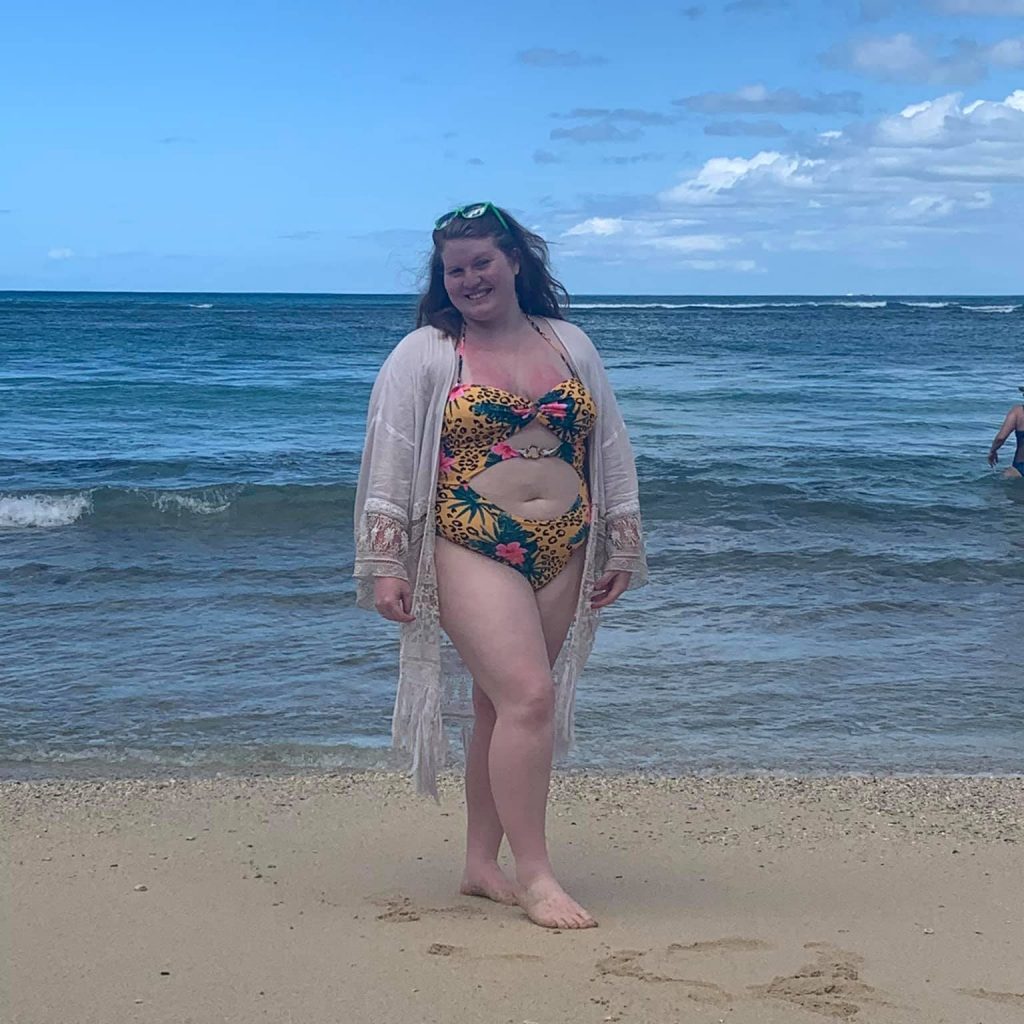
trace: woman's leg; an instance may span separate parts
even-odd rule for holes
[[[465,782],[467,808],[466,863],[460,887],[462,894],[487,897],[501,903],[513,904],[517,902],[515,888],[505,876],[497,862],[497,858],[504,832],[491,791],[489,761],[490,746],[496,715],[494,704],[475,680],[473,690],[474,724],[467,754]]]
[[[585,548],[576,551],[563,571],[553,580],[535,594],[550,665],[552,668],[561,649],[575,614],[583,572]],[[519,902],[531,919],[540,924],[549,926],[588,927],[597,923],[587,911],[568,896],[556,879],[549,860],[546,872],[540,872],[519,891]],[[552,757],[549,751],[547,758],[548,771],[545,783],[545,810]],[[557,924],[566,920],[568,914],[568,924]]]
[[[571,573],[558,588],[553,581],[538,597],[520,575],[489,559],[438,538],[436,561],[442,625],[495,709],[488,761],[490,782],[496,810],[515,857],[522,904],[533,920],[549,926],[578,927],[594,924],[593,919],[566,894],[554,879],[545,840],[545,815],[553,745],[553,684],[550,671],[550,650],[557,652],[573,614],[580,570],[578,560],[571,566],[577,585],[570,587]],[[563,620],[565,624],[556,645],[552,629]],[[540,615],[543,602],[548,626],[547,635]]]
[[[508,881],[497,862],[504,831],[495,804],[490,781],[489,758],[491,738],[496,720],[494,704],[475,680],[473,690],[474,726],[467,754],[465,781],[467,809],[466,864],[460,888],[463,894],[484,896],[503,903],[516,902],[514,888]],[[553,666],[565,639],[574,614],[582,575],[584,549],[576,552],[564,571],[554,580],[535,594],[548,654],[549,665]]]

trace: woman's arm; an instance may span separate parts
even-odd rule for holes
[[[409,569],[405,562],[409,546],[409,531],[416,449],[416,401],[409,360],[402,358],[396,349],[386,360],[379,373],[370,397],[366,433],[355,505],[355,531],[356,553],[354,575],[360,582],[360,605],[379,608],[379,601],[371,597],[373,582],[381,578],[409,582]]]
[[[989,465],[994,467],[998,462],[998,451],[1009,436],[1014,431],[1016,423],[1020,417],[1020,407],[1014,406],[1007,415],[993,442],[988,455],[988,461]]]
[[[626,582],[629,588],[640,586],[647,582],[647,567],[639,498],[639,491],[634,452],[614,392],[596,348],[593,353],[594,367],[600,386],[598,401],[598,429],[595,442],[601,446],[597,456],[601,459],[605,505],[604,510],[608,558],[605,567],[605,576],[614,573],[626,573],[630,575]],[[604,606],[600,595],[602,580],[595,586],[596,607]]]

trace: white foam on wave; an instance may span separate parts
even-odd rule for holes
[[[42,495],[21,495],[17,496],[0,494],[0,528],[50,528],[70,525],[92,510],[92,502],[88,494],[75,494],[62,496]]]
[[[743,309],[764,308],[772,306],[785,307],[794,307],[814,304],[812,303],[572,303],[572,309]]]
[[[935,309],[948,307],[953,304],[949,302],[927,302],[923,301],[919,302],[908,301],[904,301],[899,304],[909,307]]]
[[[885,300],[842,300],[812,301],[808,300],[791,302],[749,302],[727,303],[696,302],[690,303],[573,303],[572,309],[735,309],[844,307],[855,308],[885,308],[889,303]]]
[[[208,515],[220,513],[226,511],[231,505],[230,499],[215,491],[205,497],[169,492],[164,492],[152,496],[151,500],[154,507],[162,512],[184,512],[201,515]]]
[[[700,304],[684,303],[572,303],[572,309],[668,309],[689,308]]]
[[[964,305],[960,308],[973,312],[992,313],[1011,313],[1021,308],[1019,304],[1015,305],[986,305],[978,306]]]
[[[189,308],[198,309],[206,309],[213,308],[213,303],[203,303],[201,304],[189,304]]]

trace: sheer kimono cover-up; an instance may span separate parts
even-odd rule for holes
[[[415,621],[401,624],[398,687],[392,722],[393,746],[410,754],[417,791],[437,797],[437,773],[444,766],[448,746],[442,719],[472,721],[469,681],[453,650],[443,659],[434,560],[434,507],[443,412],[449,391],[455,385],[457,361],[453,339],[434,327],[421,327],[404,337],[385,360],[372,391],[354,513],[356,546],[355,569],[358,607],[373,610],[375,578],[396,577],[410,581]],[[584,575],[574,619],[553,670],[555,689],[555,757],[565,755],[574,740],[575,683],[591,651],[600,613],[590,609],[589,595],[594,582],[606,571],[630,571],[630,590],[648,581],[634,459],[630,441],[599,354],[585,333],[567,321],[547,320],[548,326],[565,347],[571,366],[595,398],[598,412],[587,460],[592,510],[591,528],[585,551]]]

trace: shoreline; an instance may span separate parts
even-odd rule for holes
[[[892,773],[735,773],[711,772],[670,775],[652,772],[554,771],[551,782],[550,807],[579,800],[620,803],[651,798],[698,798],[705,804],[733,802],[751,812],[771,801],[776,807],[822,805],[827,815],[839,810],[872,814],[892,811],[900,820],[889,824],[907,827],[925,812],[942,812],[952,827],[966,830],[984,826],[990,838],[997,834],[991,830],[1006,829],[1009,842],[1024,842],[1024,774],[1007,775]],[[350,794],[369,799],[386,799],[437,810],[463,801],[463,772],[446,768],[438,777],[439,803],[416,793],[407,772],[351,770],[131,777],[52,778],[28,780],[0,779],[0,831],[17,823],[19,815],[42,803],[63,813],[68,807],[98,811],[128,801],[161,804],[168,795],[176,802],[271,797],[278,803],[315,796]]]
[[[145,771],[136,763],[122,770],[114,763],[99,770],[94,763],[75,769],[76,762],[58,762],[52,765],[32,764],[27,766],[9,762],[0,764],[0,786],[30,783],[174,782],[217,780],[269,779],[273,780],[347,778],[352,776],[387,779],[404,777],[410,773],[399,767],[333,766],[288,766],[260,769],[250,767],[169,765],[154,766]],[[556,767],[552,779],[588,778],[645,780],[686,779],[804,779],[808,780],[857,779],[1024,779],[1024,765],[1020,770],[896,769],[845,769],[811,768],[800,770],[782,768],[710,767],[676,771],[630,767]],[[461,781],[463,767],[459,764],[443,769],[438,778]]]

